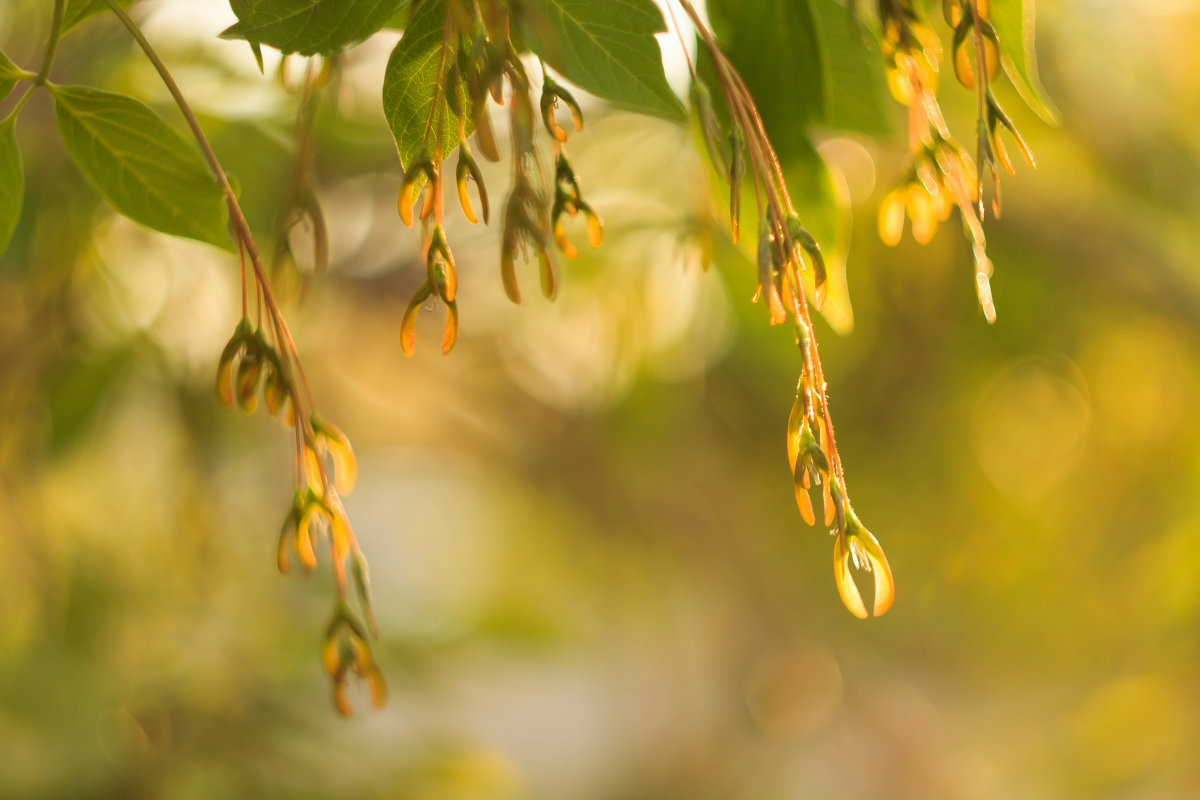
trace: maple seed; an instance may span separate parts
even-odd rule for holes
[[[835,581],[843,603],[855,616],[863,619],[884,614],[893,605],[895,589],[893,576],[884,552],[876,539],[858,520],[852,509],[847,508],[845,528],[838,534],[834,544],[834,559]],[[874,596],[871,612],[867,610],[861,594],[851,572],[851,567],[873,574]]]
[[[469,179],[474,182],[478,190],[483,222],[487,225],[489,218],[489,203],[485,185],[480,171],[476,163],[463,143],[456,169],[457,190],[461,206],[468,221],[475,225],[478,221],[470,200],[467,184]]]

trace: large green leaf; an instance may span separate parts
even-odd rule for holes
[[[877,50],[867,49],[862,32],[852,13],[837,0],[811,0],[811,8],[816,21],[823,80],[825,112],[821,119],[822,124],[830,128],[876,135],[886,135],[893,132],[892,106],[887,95],[882,58]]]
[[[713,30],[722,49],[742,77],[758,107],[769,137],[781,156],[809,149],[808,128],[826,117],[825,78],[815,18],[809,0],[710,0],[708,8]],[[719,96],[717,85],[712,84],[713,95]]]
[[[0,100],[6,97],[12,90],[18,81],[24,77],[25,73],[18,67],[0,50]]]
[[[1056,123],[1059,115],[1045,92],[1038,77],[1034,39],[1035,15],[1034,0],[993,0],[990,19],[999,37],[1005,70],[1017,91],[1033,111],[1049,123]]]
[[[379,31],[408,0],[239,0],[230,4],[240,21],[221,33],[222,38],[246,40],[270,45],[285,53],[333,55]]]
[[[146,226],[162,232],[229,247],[230,243],[226,227],[227,209],[222,192],[197,151],[150,109],[130,97],[83,87],[53,87],[57,120],[65,148],[73,161],[117,211]]]
[[[20,218],[23,203],[24,189],[24,179],[22,162],[15,137],[15,119],[10,117],[7,121],[0,122],[0,255],[5,251]]]
[[[518,26],[530,48],[564,77],[581,88],[625,108],[678,120],[686,119],[684,108],[667,83],[655,33],[667,31],[662,14],[651,0],[521,0],[512,3]]]
[[[89,17],[109,10],[108,4],[103,0],[68,0],[63,21],[63,31],[65,32]],[[129,7],[134,0],[117,0],[119,6]]]
[[[465,124],[468,136],[473,129],[465,84],[461,79],[454,89],[461,101],[453,107],[444,100],[445,94],[437,91],[451,60],[455,59],[457,49],[453,44],[444,51],[444,10],[442,0],[424,0],[389,58],[383,83],[382,98],[384,112],[394,137],[402,165],[406,167],[427,147],[431,157],[438,149],[438,132],[441,132],[440,151],[443,158],[448,156],[460,141],[459,130],[460,116],[454,107],[466,106]],[[434,106],[434,92],[439,94],[438,108]]]

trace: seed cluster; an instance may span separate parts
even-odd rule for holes
[[[966,88],[978,94],[977,152],[975,160],[952,138],[935,94],[942,50],[940,39],[911,0],[879,0],[877,7],[881,46],[890,90],[897,101],[909,108],[908,140],[910,165],[898,184],[884,197],[879,210],[880,237],[891,246],[900,242],[906,214],[911,221],[913,238],[923,244],[931,240],[939,223],[947,220],[953,208],[959,209],[965,234],[972,246],[975,269],[975,284],[981,309],[988,322],[995,322],[996,312],[989,283],[993,266],[987,255],[984,229],[983,185],[978,175],[976,162],[987,167],[993,186],[993,215],[1000,216],[1002,208],[998,164],[1013,175],[1014,167],[999,134],[1002,129],[1012,135],[1027,164],[1034,166],[1034,156],[991,90],[1000,68],[1000,39],[990,20],[991,0],[942,0],[944,21],[953,29],[952,62],[956,78]]]

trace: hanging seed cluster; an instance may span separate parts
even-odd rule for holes
[[[877,7],[881,46],[890,90],[897,101],[909,108],[908,135],[909,165],[900,182],[884,197],[879,210],[879,228],[882,241],[895,246],[902,236],[905,217],[909,218],[914,239],[923,244],[931,240],[939,223],[947,220],[953,208],[959,209],[965,234],[972,246],[976,289],[981,309],[988,322],[995,322],[996,313],[989,282],[993,267],[985,249],[983,188],[974,159],[952,138],[935,94],[942,50],[939,38],[911,0],[879,0]],[[991,0],[942,0],[943,18],[953,31],[951,59],[955,76],[961,85],[978,93],[977,162],[987,168],[993,184],[993,214],[1002,213],[998,165],[1013,175],[1014,166],[999,135],[1002,129],[1012,135],[1020,152],[1030,166],[1034,166],[1034,156],[991,90],[1000,68],[1000,40],[990,20]]]
[[[417,314],[430,299],[446,305],[442,352],[449,353],[458,339],[457,268],[445,231],[444,161],[450,154],[441,151],[447,108],[455,110],[460,144],[455,173],[457,195],[465,218],[472,224],[490,222],[489,194],[468,139],[465,110],[469,109],[477,148],[483,158],[497,163],[501,157],[492,120],[494,103],[507,118],[510,136],[511,184],[502,208],[500,267],[501,281],[507,296],[515,303],[521,302],[517,262],[537,261],[542,294],[553,299],[557,285],[551,245],[568,258],[577,257],[577,249],[566,233],[566,220],[582,215],[586,221],[588,243],[598,248],[604,231],[601,218],[584,198],[580,181],[566,152],[568,134],[557,118],[560,107],[565,106],[577,132],[583,129],[583,114],[574,97],[542,68],[541,92],[535,106],[533,83],[508,34],[509,22],[505,7],[495,2],[485,11],[473,3],[473,14],[452,8],[446,16],[441,62],[421,154],[406,166],[398,197],[398,213],[405,226],[420,224],[426,265],[426,279],[412,296],[401,322],[401,347],[408,356],[414,354]],[[554,178],[550,181],[538,151],[538,120],[550,139]],[[476,185],[479,211],[471,201],[470,183]]]
[[[337,593],[323,651],[325,667],[331,679],[335,706],[343,715],[352,713],[346,693],[351,673],[367,681],[374,705],[381,706],[386,699],[386,684],[372,651],[371,639],[378,636],[371,605],[366,561],[340,498],[353,489],[357,472],[356,461],[348,438],[336,425],[318,416],[293,339],[272,296],[254,244],[238,235],[238,243],[242,258],[242,318],[220,356],[215,387],[222,404],[254,414],[261,398],[268,414],[293,430],[295,449],[295,491],[282,525],[277,548],[277,567],[283,575],[289,574],[295,560],[307,574],[318,566],[318,551],[328,551]],[[252,323],[248,314],[252,286],[257,323]],[[245,265],[248,252],[254,268],[248,286]],[[352,581],[358,610],[352,604],[349,586]]]
[[[860,522],[851,506],[830,412],[825,381],[809,307],[821,308],[827,295],[827,271],[819,244],[797,216],[777,157],[766,134],[755,104],[743,81],[689,3],[679,2],[699,34],[715,66],[720,98],[727,112],[728,126],[717,112],[713,93],[693,70],[692,104],[711,162],[729,183],[730,230],[735,241],[740,237],[743,192],[748,188],[755,199],[758,221],[756,254],[758,282],[754,300],[765,305],[771,325],[793,324],[801,358],[801,370],[787,431],[787,450],[800,515],[811,526],[818,522],[809,492],[819,486],[823,500],[823,524],[834,537],[834,568],[836,584],[845,606],[858,617],[878,616],[889,610],[894,598],[894,582],[888,562],[877,540]],[[875,588],[869,612],[850,568],[872,576]]]

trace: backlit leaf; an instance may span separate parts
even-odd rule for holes
[[[522,0],[513,4],[518,26],[530,48],[563,76],[583,89],[625,108],[677,120],[686,118],[683,107],[666,82],[661,53],[653,34],[667,31],[661,12],[651,0]]]
[[[444,80],[456,55],[454,45],[444,49],[444,10],[442,0],[426,0],[418,8],[415,16],[390,56],[386,69],[382,93],[383,108],[394,137],[402,165],[408,167],[426,148],[432,157],[440,149],[441,157],[446,158],[459,143],[459,114],[441,96],[435,108],[434,94]],[[473,129],[469,100],[463,102],[468,93],[464,82],[459,79],[454,88],[467,115],[463,119],[468,136]]]
[[[1030,108],[1047,122],[1057,122],[1058,114],[1042,86],[1038,75],[1034,42],[1035,13],[1033,0],[993,0],[990,20],[1000,40],[1002,60],[1005,70],[1017,91]]]
[[[222,192],[197,151],[150,109],[130,97],[84,87],[53,87],[59,131],[70,158],[117,211],[146,226],[165,233],[190,238],[224,247],[231,247],[226,227],[227,209]]]
[[[821,122],[826,117],[826,92],[824,70],[815,17],[809,0],[710,0],[708,8],[717,41],[744,81],[758,107],[770,139],[782,157],[789,151],[805,149],[808,126]],[[715,97],[719,97],[718,82],[709,82]]]
[[[66,32],[87,18],[110,10],[105,0],[68,0],[64,14],[62,30]],[[132,4],[134,0],[117,0],[118,6],[127,7]]]
[[[6,97],[12,90],[16,84],[24,75],[23,71],[19,68],[0,50],[0,100]]]
[[[877,50],[869,49],[853,16],[846,7],[835,0],[810,0],[812,12],[817,25],[817,34],[822,65],[825,109],[820,122],[829,128],[879,135],[893,133],[892,108],[887,92],[882,60]]]
[[[221,34],[222,38],[246,40],[270,45],[285,53],[333,55],[381,30],[408,0],[240,0],[230,4],[240,20]]]

